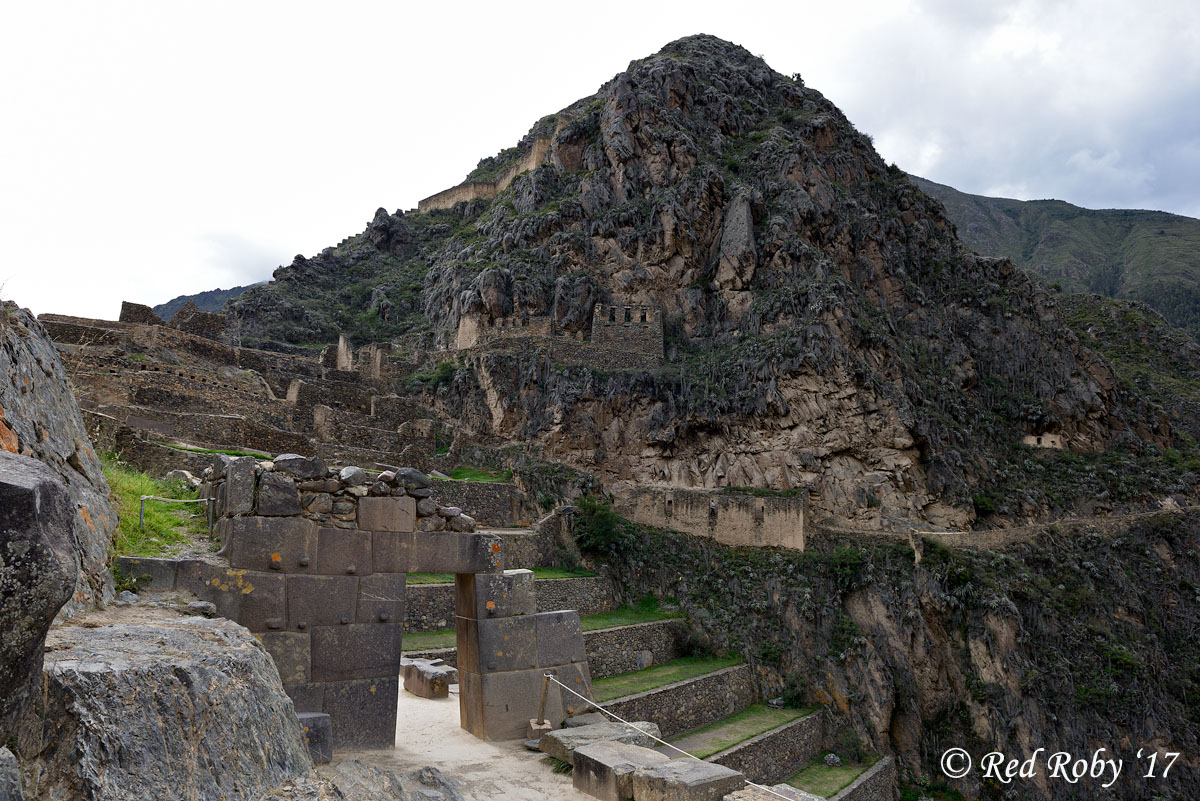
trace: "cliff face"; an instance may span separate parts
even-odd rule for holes
[[[109,503],[107,483],[86,431],[73,393],[57,352],[42,327],[33,317],[10,302],[0,304],[0,375],[8,379],[0,379],[0,448],[41,461],[64,482],[72,512],[70,538],[79,574],[75,589],[62,611],[70,614],[112,597],[112,579],[105,564],[117,518]]]
[[[663,309],[667,363],[649,372],[559,365],[537,341],[525,347],[475,350],[436,405],[478,435],[534,443],[547,455],[611,480],[699,487],[809,485],[815,514],[877,526],[907,520],[959,526],[975,518],[971,497],[1029,459],[1012,448],[1026,434],[1056,433],[1075,451],[1096,452],[1117,444],[1135,455],[1171,440],[1166,419],[1123,387],[1104,360],[1082,345],[1063,321],[1057,300],[1009,262],[965,254],[941,208],[874,152],[870,142],[821,94],[777,73],[742,48],[706,35],[679,40],[623,71],[593,95],[539,122],[519,146],[480,166],[498,174],[549,136],[548,158],[494,196],[423,215],[377,215],[365,233],[277,272],[274,284],[248,292],[229,307],[245,334],[294,339],[333,328],[329,297],[357,293],[352,320],[388,316],[378,332],[421,331],[434,346],[450,347],[464,318],[474,326],[549,316],[559,336],[587,336],[595,303],[646,305]],[[1037,516],[1051,503],[1037,492],[1012,511]]]

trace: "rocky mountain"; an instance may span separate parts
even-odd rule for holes
[[[447,208],[412,214],[378,212],[363,233],[276,271],[273,282],[249,290],[227,307],[243,342],[329,342],[339,330],[364,340],[417,335],[444,360],[464,357],[453,380],[440,384],[433,407],[474,435],[531,443],[548,456],[614,481],[709,487],[809,488],[815,515],[871,525],[964,525],[1001,507],[1014,517],[1033,517],[1074,503],[1086,489],[1042,482],[1055,465],[1018,447],[1022,437],[1053,433],[1090,466],[1104,458],[1137,469],[1126,500],[1148,500],[1152,491],[1187,491],[1193,476],[1162,463],[1162,449],[1175,443],[1167,415],[1143,398],[1065,323],[1059,297],[1006,260],[975,257],[959,242],[943,207],[882,158],[834,105],[795,77],[782,76],[743,49],[711,36],[674,41],[652,57],[635,62],[592,95],[538,122],[519,145],[483,162],[461,187],[464,191],[524,164],[542,146],[546,157],[499,188]],[[632,370],[554,362],[545,347],[455,349],[459,328],[547,320],[558,336],[587,338],[596,303],[634,304],[662,309],[667,361],[657,370]],[[1015,484],[1018,496],[994,497]]]
[[[233,287],[229,289],[218,289],[210,290],[191,295],[184,295],[178,296],[167,302],[152,307],[153,311],[164,320],[169,322],[176,312],[190,301],[201,311],[214,313],[221,311],[227,301],[238,297],[251,287],[258,286],[261,282],[253,284]]]
[[[963,242],[981,254],[1007,258],[1071,292],[1088,292],[1116,298],[1142,301],[1161,313],[1171,324],[1200,335],[1200,220],[1158,211],[1111,209],[1094,211],[1056,200],[1024,201],[967,194],[913,175],[913,182],[928,194],[942,201]]]

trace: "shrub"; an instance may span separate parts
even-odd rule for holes
[[[582,552],[597,555],[608,555],[617,551],[628,535],[626,523],[612,508],[608,501],[591,495],[584,495],[576,505],[577,513],[574,534],[577,543]]]

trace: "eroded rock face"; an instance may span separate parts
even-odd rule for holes
[[[47,467],[34,459],[0,451],[0,633],[0,743],[21,735],[28,723],[24,718],[40,686],[43,644],[52,620],[75,589],[77,568],[70,533],[75,512],[61,480]]]
[[[172,799],[258,799],[287,780],[309,773],[311,764],[293,707],[265,650],[246,629],[225,619],[163,616],[95,628],[70,626],[54,628],[47,641],[44,730],[31,781],[38,798],[98,801],[135,798]]]
[[[63,484],[72,511],[65,523],[78,576],[62,614],[71,614],[112,597],[112,580],[105,564],[117,518],[108,501],[108,487],[80,414],[68,380],[53,344],[35,318],[9,301],[0,306],[0,450],[27,456],[44,463]]]

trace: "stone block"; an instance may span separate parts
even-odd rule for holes
[[[304,684],[310,681],[310,665],[311,661],[310,636],[306,633],[277,631],[260,633],[257,637],[271,656],[279,673],[281,681],[284,685]]]
[[[393,748],[395,744],[399,679],[398,674],[391,677],[326,683],[324,687],[323,710],[331,716],[334,748]]]
[[[549,668],[538,668],[543,673],[549,673],[555,676],[558,680],[572,689],[574,693],[570,692],[553,684],[551,689],[558,688],[560,704],[564,712],[564,718],[582,713],[594,708],[588,700],[592,697],[590,674],[587,662],[583,662]]]
[[[686,757],[667,761],[661,764],[636,768],[633,774],[633,796],[639,801],[721,801],[725,795],[738,791],[745,786],[745,777],[740,773],[729,768],[706,761]]]
[[[390,497],[365,497],[358,500],[358,524],[361,529],[371,531],[400,532],[411,532],[415,529],[416,511],[416,500],[408,497]]]
[[[410,572],[471,573],[501,573],[503,569],[503,547],[501,538],[497,535],[450,532],[421,532],[413,536],[409,557]]]
[[[285,577],[281,574],[252,571],[199,560],[180,560],[177,572],[177,588],[191,592],[201,599],[210,601],[216,606],[217,614],[235,621],[254,632],[282,630],[286,620]]]
[[[312,629],[312,677],[314,681],[339,681],[380,677],[399,676],[403,627],[401,623],[382,624],[359,624],[339,626],[320,626]]]
[[[532,619],[536,621],[537,655],[537,664],[542,667],[549,667],[587,661],[582,631],[578,612],[571,610],[545,612],[534,615]]]
[[[589,712],[583,714],[570,717],[565,720],[563,724],[563,728],[570,728],[596,724],[606,722],[610,719],[600,712]]]
[[[118,557],[117,562],[117,567],[125,577],[139,580],[139,587],[167,590],[173,589],[175,585],[177,568],[179,560],[175,559],[132,557]]]
[[[356,619],[359,623],[381,622],[405,622],[406,586],[406,575],[402,573],[377,573],[360,579]]]
[[[459,574],[456,578],[456,614],[461,617],[483,619],[530,615],[536,612],[536,600],[534,590],[534,577],[531,569],[505,570],[502,574],[481,575]]]
[[[303,518],[295,517],[287,518],[252,516],[223,520],[221,528],[230,562],[233,567],[262,571],[278,571],[284,573],[316,573],[317,529],[314,523]]]
[[[462,670],[478,673],[491,673],[538,668],[536,634],[537,628],[535,616],[516,617],[480,620],[460,619],[457,628],[458,664]]]
[[[255,506],[255,514],[269,516],[288,516],[300,514],[299,494],[293,478],[274,472],[265,472],[259,477]]]
[[[376,531],[371,533],[372,539],[372,555],[373,569],[380,573],[405,573],[412,572],[409,568],[410,556],[412,549],[413,533],[397,532],[384,532]]]
[[[318,529],[317,572],[326,575],[367,575],[372,573],[371,545],[372,532],[329,528]]]
[[[326,576],[288,575],[287,580],[287,626],[289,630],[304,631],[319,626],[334,626],[352,624],[355,620],[359,579],[355,577],[339,576]]]
[[[333,747],[332,724],[330,716],[326,713],[297,713],[303,735],[312,761],[316,764],[326,764],[332,761]]]
[[[529,719],[537,719],[545,673],[550,673],[570,686],[584,687],[585,694],[590,694],[590,682],[586,673],[586,665],[574,665],[549,670],[538,668],[527,670],[482,674],[465,671],[460,662],[459,671],[460,722],[462,727],[481,739],[490,740],[523,739]],[[544,717],[558,728],[571,712],[582,711],[583,702],[567,694],[551,682],[546,700]]]
[[[277,471],[301,480],[311,480],[324,478],[328,471],[326,466],[320,458],[306,458],[297,454],[280,454],[273,461]]]
[[[648,749],[658,745],[654,737],[662,737],[659,727],[653,723],[642,721],[633,721],[631,726],[613,721],[578,727],[566,728],[546,734],[539,741],[539,749],[549,756],[574,764],[574,753],[578,748],[604,743],[617,743],[637,746]]]
[[[292,700],[296,712],[321,712],[323,708],[325,683],[308,683],[295,685],[285,685],[284,690]]]
[[[254,506],[255,494],[255,469],[258,461],[253,457],[238,457],[231,460],[226,469],[226,480],[223,486],[224,498],[224,514],[231,516],[250,514]]]
[[[573,757],[573,784],[575,789],[605,801],[622,801],[633,798],[633,772],[640,767],[650,767],[669,761],[669,757],[645,747],[617,742],[606,741],[576,748]]]
[[[456,669],[440,660],[418,659],[403,658],[401,662],[404,689],[411,694],[426,698],[447,698],[449,693],[449,685],[458,683],[458,673]]]

